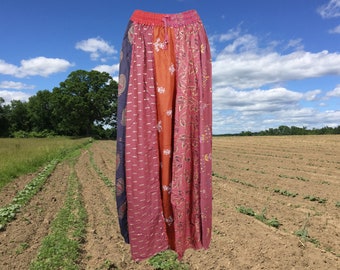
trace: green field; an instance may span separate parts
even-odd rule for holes
[[[0,138],[0,189],[13,179],[21,175],[37,171],[37,169],[46,163],[56,158],[60,158],[71,150],[79,147],[89,142],[89,138],[74,139],[67,137],[57,137],[53,138]]]

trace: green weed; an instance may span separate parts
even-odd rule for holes
[[[179,261],[175,252],[169,250],[158,253],[154,256],[148,260],[148,263],[157,270],[189,270],[189,265]]]
[[[114,263],[107,259],[106,259],[102,265],[101,264],[99,268],[97,268],[95,269],[102,270],[108,270],[119,269]]]
[[[273,227],[278,228],[281,226],[281,223],[275,218],[268,219],[265,215],[266,209],[265,207],[260,214],[255,213],[255,212],[253,209],[242,206],[236,208],[238,212],[239,212],[246,215],[252,216],[258,220],[269,226]]]
[[[294,177],[296,176],[289,176],[280,174],[279,177],[281,178],[296,179],[300,181],[304,181],[305,182],[309,181],[309,180],[303,177],[298,176]]]
[[[326,203],[327,199],[318,197],[316,196],[310,195],[308,195],[303,198],[311,201],[316,202],[317,202],[321,204],[322,204]]]
[[[225,176],[219,175],[218,173],[214,172],[212,172],[212,176],[225,180],[227,180],[227,177]]]
[[[21,245],[16,249],[16,254],[20,254],[24,252],[25,250],[29,248],[29,244],[25,242],[23,243],[19,244]]]
[[[328,181],[322,181],[321,184],[331,185],[330,184],[330,182]]]
[[[306,218],[301,228],[293,233],[295,234],[295,235],[300,237],[301,241],[306,242],[310,242],[316,245],[319,245],[319,241],[316,239],[309,236],[308,230],[310,214],[308,213]]]
[[[231,182],[238,183],[245,186],[252,187],[256,188],[256,186],[250,183],[249,183],[242,181],[241,181],[237,179],[230,179]]]
[[[215,227],[213,230],[213,233],[216,235],[222,236],[226,236],[226,233],[222,231],[221,231]]]
[[[281,195],[291,197],[295,197],[299,194],[297,193],[293,193],[286,190],[274,189],[275,194],[276,193],[279,193]]]
[[[251,216],[255,216],[255,213],[253,209],[245,207],[246,206],[241,206],[236,208],[238,212],[242,213],[243,214]]]
[[[290,178],[290,177],[286,175],[280,174],[279,177],[282,178]]]
[[[296,179],[301,181],[308,182],[309,180],[303,177],[301,177],[297,176]]]
[[[243,185],[256,188],[256,186],[250,183],[245,182],[237,179],[231,178],[233,179],[229,179],[229,181]],[[213,176],[224,180],[228,180],[226,176],[222,175],[217,174],[219,173],[213,172],[212,175]]]

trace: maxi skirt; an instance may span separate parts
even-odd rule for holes
[[[212,220],[212,81],[211,53],[206,33],[197,11],[192,10],[176,14],[160,14],[136,10],[130,18],[122,45],[119,74],[117,123],[117,145],[116,198],[120,229],[125,242],[130,243],[132,258],[137,261],[148,258],[163,250],[173,249],[181,259],[186,249],[191,248],[195,249],[208,248],[211,240]]]

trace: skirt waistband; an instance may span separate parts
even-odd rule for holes
[[[161,26],[173,26],[175,27],[190,24],[201,21],[199,16],[196,10],[190,10],[179,13],[173,14],[168,14],[156,13],[139,10],[135,10],[132,15],[130,19],[134,22],[141,24]]]

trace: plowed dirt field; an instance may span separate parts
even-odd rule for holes
[[[210,249],[198,251],[188,250],[182,260],[193,269],[332,269],[340,269],[340,135],[328,136],[247,137],[213,137],[213,235]],[[74,167],[76,178],[81,187],[81,194],[87,214],[87,224],[85,240],[82,246],[82,255],[79,265],[79,269],[153,269],[147,261],[136,263],[131,260],[129,245],[125,244],[119,233],[113,188],[104,183],[103,177],[114,183],[115,171],[115,141],[95,141],[87,150],[83,150]],[[59,163],[42,188],[20,212],[14,220],[7,225],[6,230],[0,232],[0,270],[29,269],[30,262],[36,258],[42,240],[50,231],[50,225],[64,203],[71,169],[67,162]],[[8,204],[21,189],[34,178],[36,174],[21,176],[3,188],[0,193],[0,207]],[[265,222],[276,220],[274,228]]]

